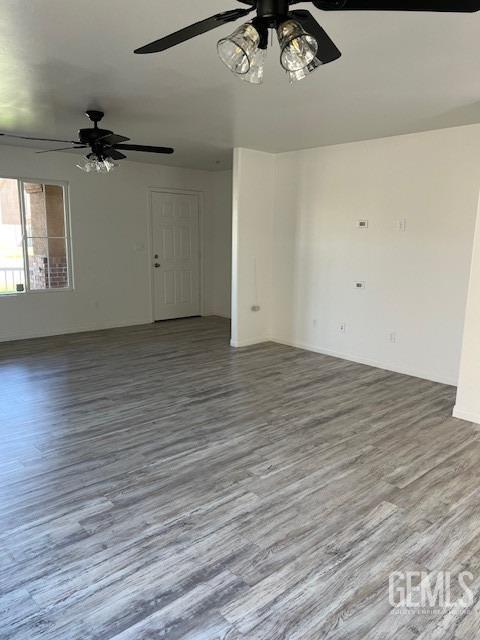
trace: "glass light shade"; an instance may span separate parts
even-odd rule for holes
[[[307,33],[303,28],[300,23],[294,20],[288,20],[279,26],[277,32],[281,50],[281,64],[286,71],[291,72],[296,72],[301,70],[308,66],[314,60],[318,50],[318,44],[315,38]]]
[[[297,71],[287,71],[287,75],[291,84],[295,82],[303,79],[307,77],[323,64],[319,59],[315,57],[307,66]]]
[[[101,167],[103,164],[103,169],[100,169],[100,172],[109,173],[115,169],[118,165],[110,158],[106,158],[100,163]]]
[[[92,161],[87,158],[85,158],[82,163],[80,163],[76,164],[76,167],[85,172],[88,173],[92,172],[94,169],[94,163],[93,159]]]
[[[110,173],[117,166],[111,158],[106,158],[102,160],[95,158],[91,158],[85,157],[83,164],[77,164],[76,166],[83,171],[87,173]]]
[[[217,48],[218,54],[223,63],[234,73],[239,75],[243,75],[248,73],[252,65],[260,40],[260,35],[253,25],[248,23],[243,25],[226,38],[220,40],[217,44]]]
[[[262,84],[264,77],[264,68],[267,54],[267,50],[265,49],[258,48],[252,60],[251,65],[249,71],[245,74],[238,74],[237,77],[242,80],[254,84]]]

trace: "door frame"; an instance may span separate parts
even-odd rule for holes
[[[153,214],[152,197],[154,193],[177,195],[184,195],[195,196],[197,200],[198,214],[198,227],[199,231],[198,235],[199,251],[199,304],[201,317],[205,315],[205,285],[204,281],[205,275],[204,227],[205,194],[203,190],[172,187],[148,187],[148,202],[149,212],[147,224],[148,242],[148,273],[150,296],[150,304],[151,322],[155,323],[155,291],[152,265],[154,252],[153,245]]]

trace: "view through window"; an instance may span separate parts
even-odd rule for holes
[[[6,294],[55,289],[69,288],[71,284],[71,276],[69,268],[69,242],[67,214],[65,206],[64,186],[20,180],[0,178],[0,294]]]

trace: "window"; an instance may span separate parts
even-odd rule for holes
[[[56,184],[6,178],[0,178],[0,295],[33,291],[66,289],[71,287],[69,225],[66,204],[66,187]]]

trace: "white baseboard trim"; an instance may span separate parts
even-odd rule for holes
[[[202,317],[216,317],[231,320],[231,316],[230,315],[226,315],[222,313],[218,313],[211,311],[206,312],[202,313]]]
[[[256,338],[245,339],[238,341],[231,339],[230,345],[235,348],[239,348],[256,345],[257,344],[261,344],[266,342],[270,342],[274,341],[269,337],[265,337],[261,338],[256,337]]]
[[[132,326],[137,326],[147,324],[152,324],[151,320],[143,318],[144,319],[119,322],[112,322],[94,323],[87,325],[83,325],[60,329],[56,329],[49,331],[41,330],[34,332],[25,333],[0,337],[0,343],[4,342],[42,338],[81,333],[106,330],[117,328],[122,328]]]
[[[286,345],[342,359],[402,374],[429,380],[432,381],[453,386],[457,386],[458,380],[451,378],[442,376],[432,372],[420,371],[410,369],[396,366],[386,362],[377,361],[352,354],[348,354],[316,346],[301,342],[295,342],[285,339],[276,337],[269,340],[277,343]]]
[[[480,425],[480,415],[474,412],[466,411],[455,405],[453,412],[453,417]]]

